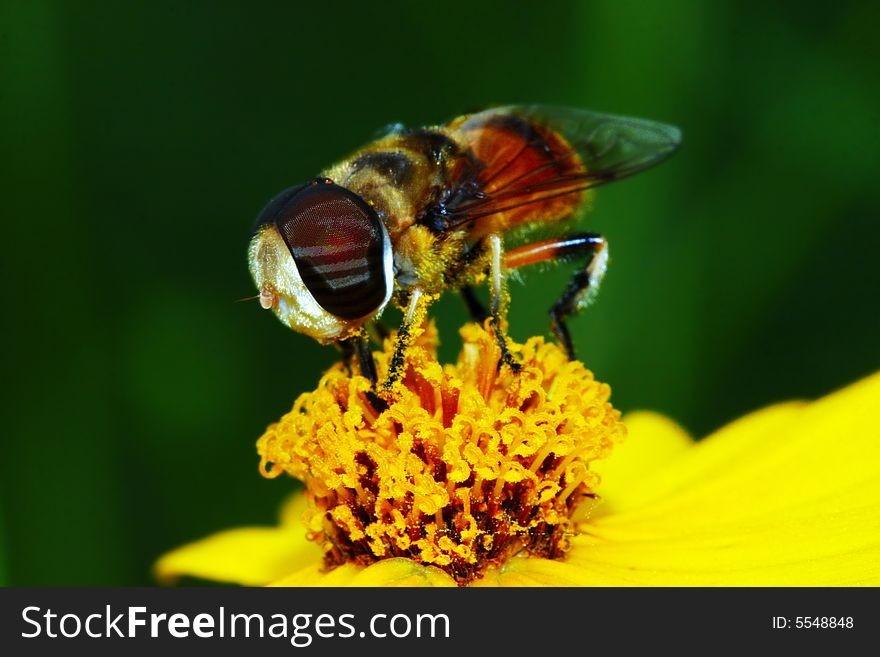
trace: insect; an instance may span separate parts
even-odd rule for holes
[[[258,217],[248,253],[250,271],[258,289],[261,307],[272,310],[284,324],[325,344],[336,342],[376,388],[379,384],[368,341],[368,329],[379,327],[379,316],[392,301],[404,311],[384,389],[391,389],[399,376],[415,322],[420,321],[429,302],[447,289],[459,290],[474,320],[489,320],[501,350],[502,362],[516,370],[520,366],[508,350],[505,337],[506,279],[512,270],[546,261],[579,259],[582,263],[549,311],[551,330],[571,359],[575,349],[565,319],[591,302],[607,267],[608,246],[601,234],[564,231],[587,204],[591,188],[641,171],[670,156],[681,142],[678,128],[655,122],[573,109],[541,106],[507,106],[461,116],[442,126],[414,129],[398,126],[309,182],[286,189],[271,200]],[[510,246],[511,239],[536,227],[553,230],[555,237]],[[486,309],[475,296],[474,285],[488,283],[490,303]]]

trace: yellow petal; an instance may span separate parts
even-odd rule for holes
[[[282,505],[279,515],[280,519],[280,524],[284,527],[297,530],[304,529],[302,521],[302,517],[307,505],[307,497],[302,489],[290,495],[289,495]]]
[[[623,510],[651,496],[657,490],[650,485],[651,477],[663,470],[666,464],[677,458],[695,444],[684,429],[671,420],[656,413],[642,411],[629,414],[623,419],[627,429],[626,439],[616,446],[609,457],[591,464],[591,469],[600,474],[602,483],[597,490],[603,502],[597,507],[596,514],[602,515]]]
[[[351,587],[447,587],[456,586],[454,580],[442,570],[432,566],[425,566],[405,558],[390,558],[365,567],[349,563],[324,573],[320,563],[310,565],[293,574],[273,583],[272,586],[328,586]]]
[[[208,580],[245,585],[264,585],[311,564],[321,564],[321,555],[319,547],[305,538],[305,529],[299,521],[306,500],[303,495],[297,494],[288,499],[282,509],[282,521],[280,527],[245,527],[224,531],[176,549],[162,556],[154,566],[154,574],[162,583],[171,583],[181,576],[190,576]]]
[[[710,586],[761,585],[880,585],[880,374],[813,403],[777,405],[736,421],[686,452],[646,479],[639,498],[628,500],[625,511],[593,519],[577,537],[564,563],[518,557],[488,574],[483,583],[501,585],[706,585]]]
[[[569,559],[560,561],[523,556],[513,557],[499,567],[489,569],[482,578],[473,582],[471,586],[480,587],[536,587],[543,586],[566,587],[595,585],[595,582],[590,580],[587,574],[580,566]]]

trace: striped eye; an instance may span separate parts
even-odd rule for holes
[[[319,179],[310,185],[290,190],[279,197],[285,197],[275,210],[274,223],[291,253],[303,282],[318,304],[328,312],[346,320],[356,320],[375,313],[387,302],[393,285],[391,268],[392,258],[390,239],[380,217],[361,197],[327,179]]]

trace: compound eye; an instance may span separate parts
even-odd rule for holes
[[[375,313],[387,302],[391,291],[391,248],[388,234],[376,212],[356,194],[323,178],[300,189],[289,196],[274,218],[275,224],[292,255],[303,282],[319,305],[332,314],[347,320],[356,320]]]

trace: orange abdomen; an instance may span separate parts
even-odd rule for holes
[[[468,150],[482,167],[477,178],[482,193],[486,198],[479,203],[484,207],[474,206],[475,219],[471,223],[471,232],[476,238],[531,223],[552,222],[570,217],[584,203],[586,191],[572,192],[575,182],[586,172],[581,159],[560,134],[519,116],[502,112],[484,112],[454,120],[449,127],[462,148]]]

